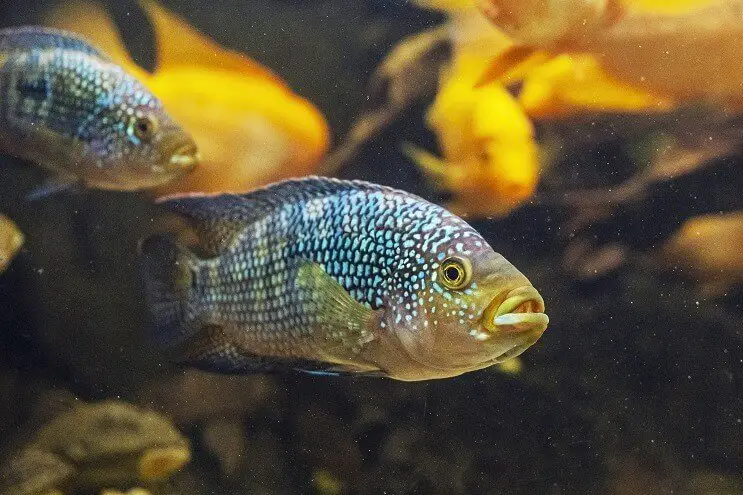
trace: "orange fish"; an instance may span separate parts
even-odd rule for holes
[[[198,170],[183,179],[158,189],[157,193],[245,191],[285,178],[311,174],[329,147],[329,129],[324,117],[311,103],[295,94],[278,76],[243,54],[224,48],[202,34],[180,17],[168,11],[151,0],[139,0],[153,26],[156,39],[156,70],[151,74],[135,64],[121,41],[119,32],[103,7],[86,1],[76,1],[64,5],[48,14],[46,19],[49,24],[84,35],[146,84],[162,101],[170,113],[194,138],[203,156]]]
[[[708,100],[733,109],[740,109],[743,104],[743,58],[739,57],[743,49],[743,0],[682,0],[673,2],[657,0],[478,0],[482,11],[516,43],[506,54],[498,54],[482,81],[491,81],[499,78],[516,63],[526,60],[536,52],[545,50],[552,54],[589,54],[600,60],[602,70],[619,82],[664,98],[678,101]]]
[[[448,28],[454,47],[452,61],[441,74],[438,92],[426,115],[427,126],[436,134],[441,152],[441,157],[409,144],[405,144],[404,151],[419,167],[433,185],[451,194],[452,199],[446,206],[457,214],[481,217],[506,215],[533,195],[539,178],[539,160],[533,125],[516,100],[499,81],[476,88],[476,83],[481,76],[494,52],[505,50],[511,43],[504,35],[492,27],[475,8],[472,0],[458,0],[454,2],[444,2],[440,0],[417,0],[422,6],[445,11],[449,16]]]
[[[690,275],[698,281],[703,294],[712,297],[724,294],[731,286],[743,284],[743,257],[740,247],[743,242],[743,212],[732,212],[723,214],[708,214],[692,218],[683,224],[679,230],[667,241],[662,250],[665,264]]]

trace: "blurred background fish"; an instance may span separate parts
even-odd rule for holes
[[[0,274],[4,271],[23,245],[24,241],[23,233],[19,229],[14,222],[4,215],[0,214]]]
[[[89,403],[69,399],[64,409],[38,426],[27,443],[0,463],[0,489],[4,495],[24,495],[78,493],[99,493],[102,489],[118,487],[135,487],[162,488],[169,477],[190,461],[191,453],[189,443],[166,416],[122,401],[112,400]]]
[[[743,285],[743,256],[740,248],[743,244],[743,212],[737,211],[724,214],[710,214],[694,217],[688,220],[667,240],[661,251],[664,264],[682,274],[698,282],[703,295],[707,297],[723,296],[731,287]]]
[[[359,181],[309,178],[278,183],[245,195],[177,196],[164,199],[163,206],[192,220],[201,241],[194,247],[203,257],[161,233],[142,242],[141,265],[150,308],[155,318],[158,340],[173,351],[179,360],[211,371],[234,372],[301,370],[312,372],[370,374],[408,381],[445,378],[484,368],[518,356],[539,339],[549,323],[541,296],[524,275],[491,248],[468,224],[440,207],[402,191]]]
[[[78,184],[101,189],[132,190],[156,186],[192,171],[199,159],[194,142],[163,108],[161,102],[134,77],[85,40],[70,33],[46,28],[22,27],[0,30],[0,92],[3,108],[0,118],[0,150],[43,166],[53,171],[55,176],[48,185],[37,190],[32,196],[42,195],[49,191]]]
[[[198,170],[182,180],[159,189],[158,193],[194,191],[212,192],[229,191],[246,191],[282,178],[306,175],[313,171],[329,146],[329,129],[321,113],[307,100],[297,95],[276,75],[245,55],[222,47],[198,31],[183,19],[150,0],[143,0],[139,3],[152,24],[156,40],[156,67],[154,73],[148,73],[134,62],[123,44],[117,28],[101,4],[82,1],[66,2],[45,16],[48,24],[83,34],[98,43],[119,63],[138,76],[164,103],[166,107],[194,137],[202,156],[202,163]]]
[[[484,79],[499,77],[516,60],[523,61],[541,49],[553,54],[591,54],[599,59],[603,70],[618,81],[671,100],[686,101],[693,99],[713,102],[730,111],[739,111],[742,103],[743,64],[739,55],[743,47],[743,19],[740,15],[741,0],[687,0],[679,2],[662,2],[655,0],[553,0],[547,1],[479,0],[482,11],[516,43],[508,52],[494,61]]]

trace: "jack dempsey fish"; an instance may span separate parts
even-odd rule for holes
[[[360,373],[411,381],[450,377],[496,364],[520,354],[539,339],[548,324],[542,297],[526,278],[461,218],[410,193],[368,183],[311,177],[286,181],[243,195],[197,195],[163,198],[162,206],[191,220],[199,241],[191,250],[169,234],[154,234],[140,245],[141,266],[148,304],[154,316],[158,339],[182,362],[213,371],[231,373],[293,369],[317,373]]]
[[[159,100],[135,78],[86,41],[70,33],[53,29],[36,27],[20,27],[0,30],[0,151],[38,164],[54,171],[56,188],[78,184],[100,189],[133,190],[155,186],[184,175],[195,167],[198,161],[198,152],[192,139],[168,114]]]

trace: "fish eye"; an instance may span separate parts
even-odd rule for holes
[[[156,132],[158,123],[154,117],[150,116],[142,116],[135,119],[132,124],[132,132],[140,141],[150,141]]]
[[[452,290],[460,290],[468,286],[471,280],[471,266],[468,260],[458,257],[450,257],[443,261],[440,267],[440,278],[445,287]]]

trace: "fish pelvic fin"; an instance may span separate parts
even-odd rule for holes
[[[154,28],[157,46],[157,52],[156,63],[158,71],[170,67],[187,65],[234,72],[250,77],[256,77],[269,80],[282,87],[286,87],[284,81],[267,68],[243,54],[223,47],[199,31],[180,16],[167,10],[154,0],[139,0],[139,4],[148,17]],[[177,36],[172,35],[177,32]]]
[[[134,62],[124,44],[118,28],[102,4],[86,0],[74,0],[70,2],[65,2],[43,14],[42,19],[43,24],[53,27],[73,32],[83,36],[115,63],[120,65],[131,74],[140,80],[145,80],[149,74]]]
[[[145,290],[147,304],[153,316],[156,329],[155,339],[159,344],[169,347],[183,342],[197,332],[201,326],[199,321],[205,312],[194,292],[196,281],[196,273],[201,260],[186,247],[177,242],[172,234],[156,234],[141,241],[139,248],[140,268]]]

